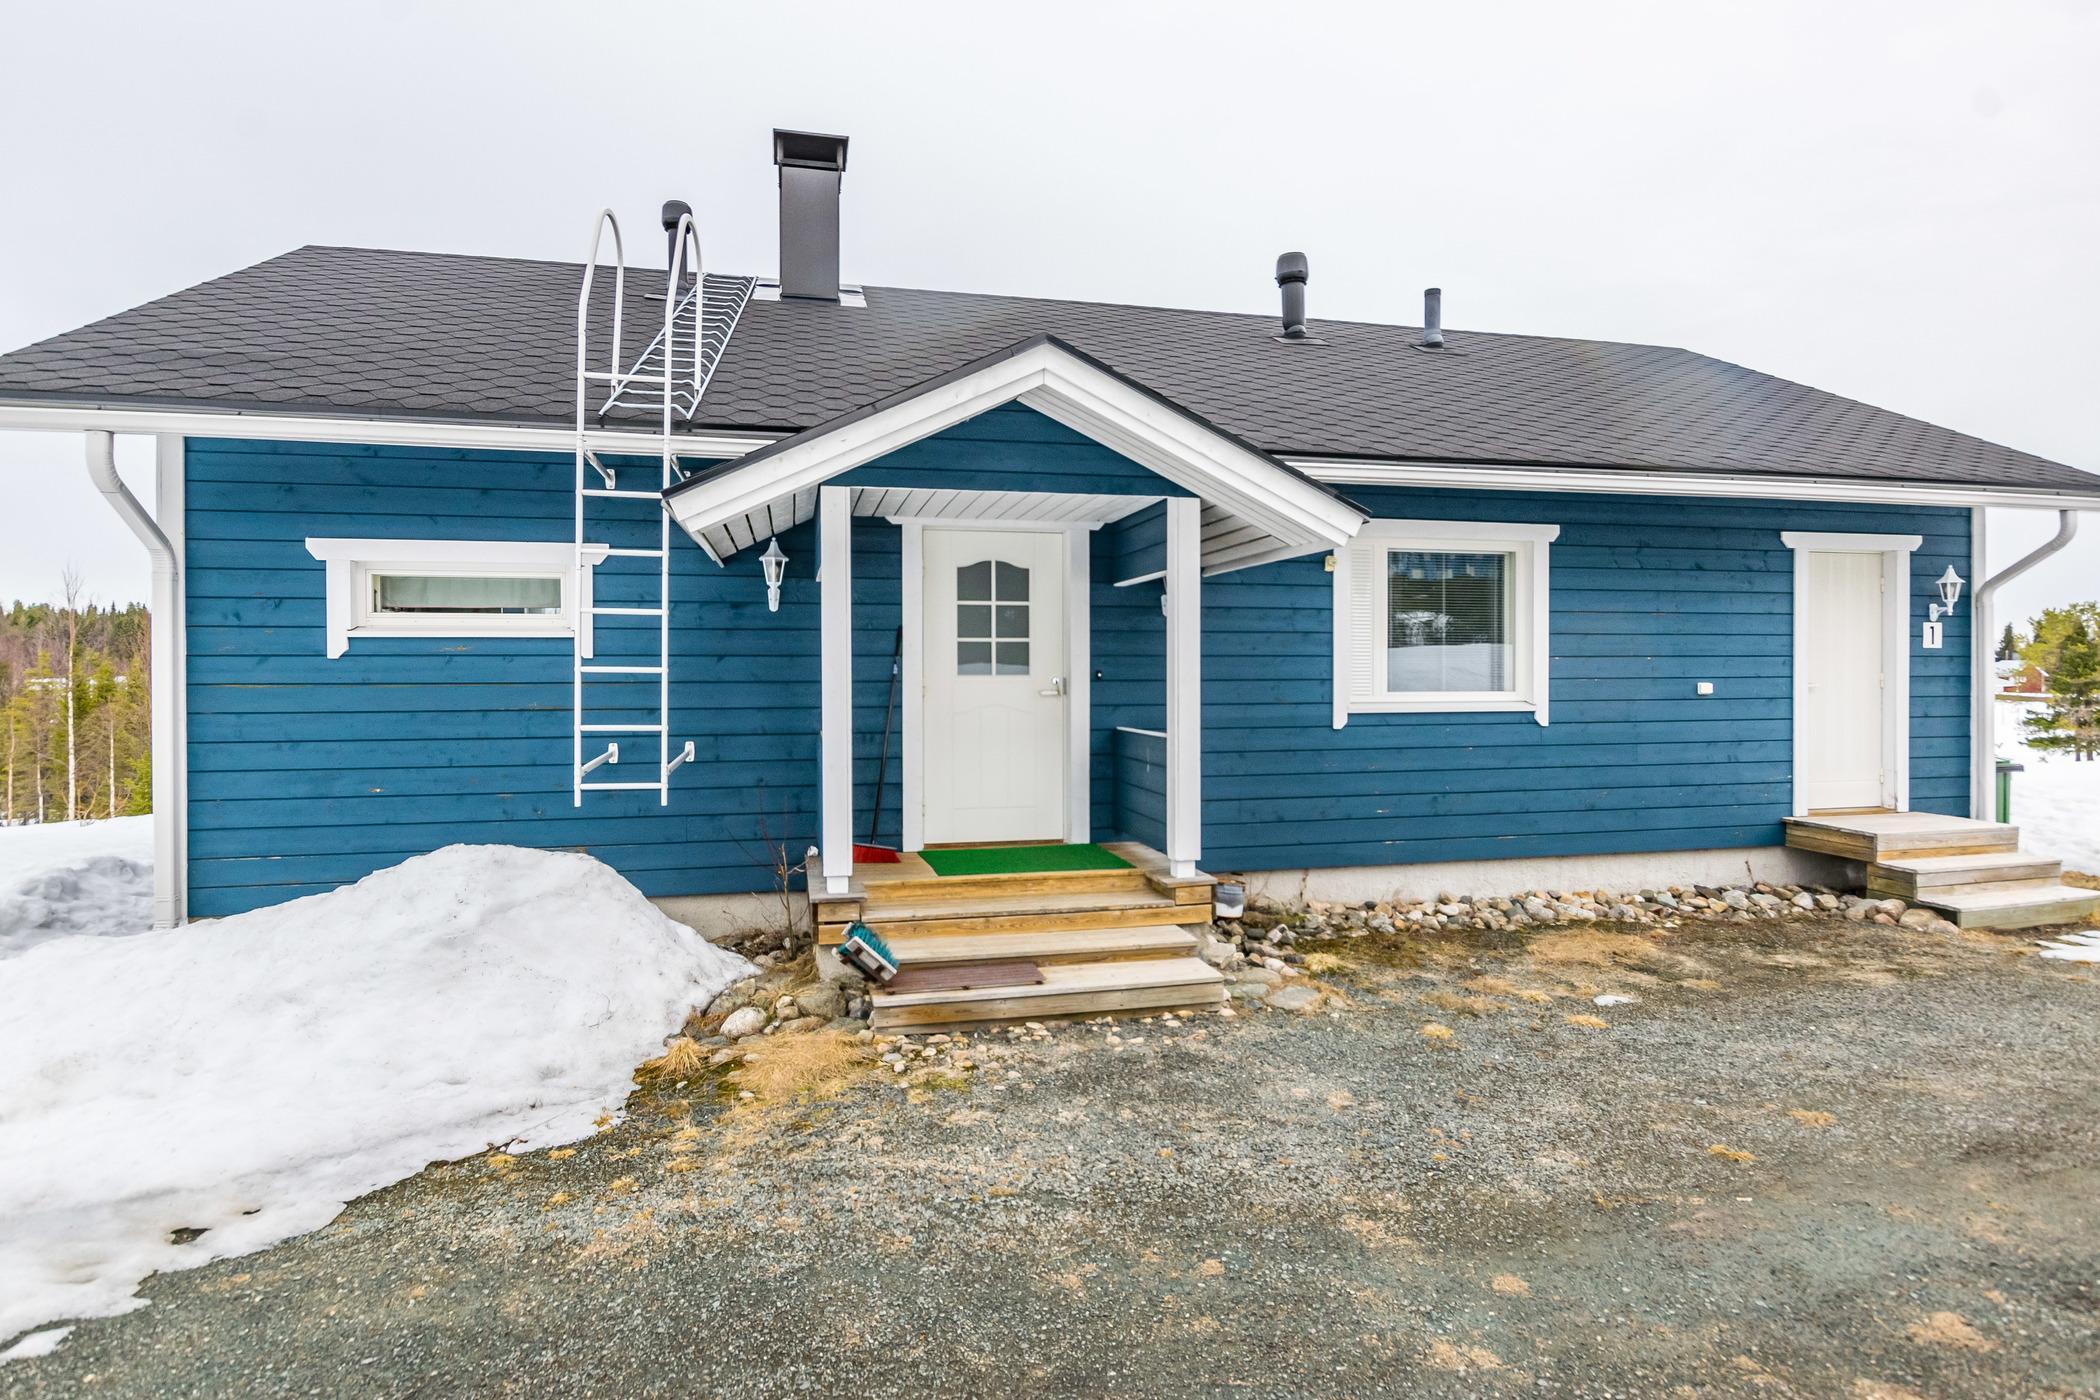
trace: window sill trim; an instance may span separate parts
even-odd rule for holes
[[[1542,727],[1548,723],[1548,712],[1545,702],[1523,697],[1489,698],[1454,697],[1450,698],[1387,698],[1350,699],[1343,714],[1410,714],[1531,713]]]

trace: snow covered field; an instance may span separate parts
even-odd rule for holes
[[[2023,846],[2034,853],[2060,859],[2068,869],[2100,877],[2100,761],[2074,762],[2068,754],[2046,754],[2027,748],[2022,741],[2021,718],[2032,710],[2026,704],[1996,702],[1997,755],[2024,765],[2026,770],[2012,775],[2012,822],[2021,829]]]
[[[539,1147],[584,1137],[625,1102],[634,1066],[660,1052],[662,1040],[750,965],[669,920],[614,871],[585,855],[457,845],[377,873],[350,887],[249,914],[122,938],[53,936],[0,965],[0,1345],[42,1323],[128,1311],[142,1277],[253,1250],[327,1223],[346,1201],[443,1161],[509,1143]],[[44,850],[93,865],[111,851],[30,828],[0,830],[0,852],[26,833]],[[15,885],[40,878],[19,846],[1,868]],[[44,1331],[17,1345],[22,1356],[62,1340]],[[99,914],[88,933],[124,932]]]
[[[127,934],[145,930],[151,918],[152,818],[141,816],[99,821],[0,827],[0,960],[50,938],[73,934]]]

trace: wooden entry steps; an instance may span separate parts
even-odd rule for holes
[[[2063,885],[2060,861],[2022,853],[2016,826],[1929,814],[1876,812],[1815,814],[1786,820],[1787,845],[1865,863],[1865,884],[1870,893],[1904,900],[1937,911],[1962,928],[2013,929],[2079,922],[2100,911],[2100,893]]]
[[[912,852],[896,862],[857,868],[853,888],[843,895],[824,894],[820,867],[811,870],[812,906],[820,947],[836,947],[853,921],[861,920],[881,934],[904,969],[963,969],[992,963],[1026,961],[1039,967],[1044,981],[1030,985],[908,991],[873,990],[871,1026],[880,1031],[918,1033],[1029,1020],[1215,1006],[1223,1001],[1223,977],[1195,955],[1199,941],[1192,929],[1210,922],[1212,878],[1173,878],[1161,853],[1137,843],[1104,843],[1131,864],[1125,869],[939,876]]]

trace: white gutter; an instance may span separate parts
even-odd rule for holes
[[[1669,472],[1607,468],[1498,466],[1473,463],[1376,461],[1286,455],[1282,460],[1320,482],[1338,486],[1371,485],[1406,487],[1851,502],[1929,506],[2100,510],[2100,475],[2090,492],[2030,490],[1907,482],[1873,482],[1835,478],[1785,477],[1727,473]]]
[[[169,409],[102,408],[86,405],[0,404],[0,430],[93,431],[249,439],[554,452],[573,456],[577,435],[573,427],[543,427],[269,413],[199,412]],[[680,457],[736,458],[786,435],[779,433],[729,433],[703,430],[673,435]],[[587,432],[586,445],[596,453],[637,455],[654,459],[661,456],[662,433],[605,428]]]
[[[124,484],[115,466],[113,434],[99,430],[86,432],[86,469],[94,486],[146,547],[152,562],[152,593],[150,601],[152,790],[154,834],[153,927],[166,928],[181,924],[186,916],[186,719],[183,701],[183,594],[180,564],[175,546]],[[175,459],[177,500],[181,489],[179,439]],[[160,464],[165,498],[166,450]]]
[[[1986,821],[1996,817],[1992,807],[1995,789],[1995,676],[1993,660],[1997,637],[1992,605],[1998,589],[2069,546],[2078,532],[2078,512],[2068,509],[2059,511],[2059,526],[2056,536],[1975,588],[1971,608],[1972,658],[1972,772],[1971,816]]]

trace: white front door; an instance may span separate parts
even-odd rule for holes
[[[923,544],[923,740],[924,842],[928,844],[1058,840],[1064,837],[1066,710],[1065,535],[1061,532],[927,528]]]
[[[1796,599],[1796,626],[1804,629],[1802,693],[1806,703],[1794,722],[1803,728],[1798,749],[1802,771],[1795,774],[1808,811],[1883,807],[1892,804],[1888,770],[1884,664],[1889,650],[1884,592],[1886,553],[1813,551],[1805,561],[1806,596]]]

